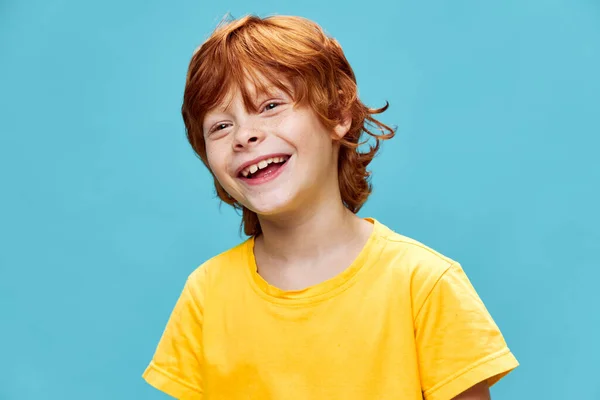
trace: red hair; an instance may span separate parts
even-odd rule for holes
[[[264,18],[248,16],[219,26],[194,54],[189,65],[184,94],[182,113],[189,142],[204,164],[208,167],[202,124],[206,113],[222,103],[233,88],[240,89],[245,108],[254,111],[254,103],[244,83],[251,82],[259,93],[268,92],[268,86],[272,85],[288,93],[296,103],[309,105],[325,127],[331,130],[345,118],[351,117],[351,123],[348,133],[340,141],[338,165],[338,178],[343,205],[354,213],[358,212],[372,191],[367,167],[379,150],[381,140],[392,138],[395,133],[393,129],[375,119],[373,115],[384,112],[390,104],[378,109],[367,108],[358,98],[356,79],[353,71],[337,41],[327,35],[316,23],[300,17],[286,16],[275,16]],[[261,233],[260,223],[256,214],[240,204],[224,190],[213,174],[217,194],[221,200],[242,211],[242,226],[246,235],[252,236]],[[363,132],[372,137],[376,143],[363,152],[358,149]],[[380,133],[372,132],[375,127]]]

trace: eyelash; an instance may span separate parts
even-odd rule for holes
[[[218,124],[209,131],[209,133],[212,133],[226,128],[228,124],[226,123],[222,123]],[[225,127],[221,129],[218,128],[221,126],[222,126],[225,125]]]
[[[272,101],[271,101],[267,103],[265,107],[263,107],[263,110],[270,105],[274,105],[277,106],[273,108],[275,108],[280,105],[282,104],[280,102]],[[274,109],[272,108],[268,109],[267,110],[267,111],[270,110]]]
[[[262,110],[268,111],[272,110],[276,108],[282,104],[283,103],[275,101],[271,101],[267,103],[266,103],[265,107],[262,108]],[[226,126],[221,129],[218,128],[224,125],[228,125],[227,123],[220,123],[216,125],[209,131],[209,134],[215,132],[225,129],[226,129],[227,126]],[[268,105],[269,107],[271,105],[275,105],[275,107],[267,109]]]

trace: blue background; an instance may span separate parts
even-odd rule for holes
[[[360,215],[373,217],[461,262],[522,365],[492,390],[495,399],[600,399],[598,360],[600,355],[599,241],[600,205],[600,3],[593,0],[375,2],[321,1],[260,1],[249,7],[245,2],[172,1],[2,1],[0,10],[0,399],[166,399],[140,378],[188,274],[207,258],[239,242],[239,215],[216,201],[210,177],[187,143],[179,111],[186,70],[191,54],[229,10],[236,18],[248,13],[301,15],[315,20],[340,41],[358,77],[361,98],[373,107],[391,102],[383,121],[398,126],[398,135],[373,164],[375,191]]]

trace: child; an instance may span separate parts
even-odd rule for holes
[[[378,150],[380,140],[392,138],[394,131],[372,117],[388,108],[369,109],[358,99],[355,76],[338,43],[312,22],[302,18],[278,16],[263,19],[251,16],[220,26],[192,57],[187,77],[182,112],[190,143],[212,174],[219,198],[243,212],[243,229],[250,239],[204,263],[189,276],[144,377],[153,386],[178,399],[344,399],[395,399],[408,400],[489,399],[489,387],[518,365],[495,324],[458,263],[409,238],[397,234],[375,219],[361,219],[356,214],[371,192],[366,169]],[[359,149],[363,131],[377,143],[366,152]]]

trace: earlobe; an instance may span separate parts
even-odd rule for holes
[[[352,122],[352,120],[351,115],[346,115],[346,116],[340,123],[335,126],[334,131],[336,136],[340,139],[342,139],[348,132],[351,126]]]

